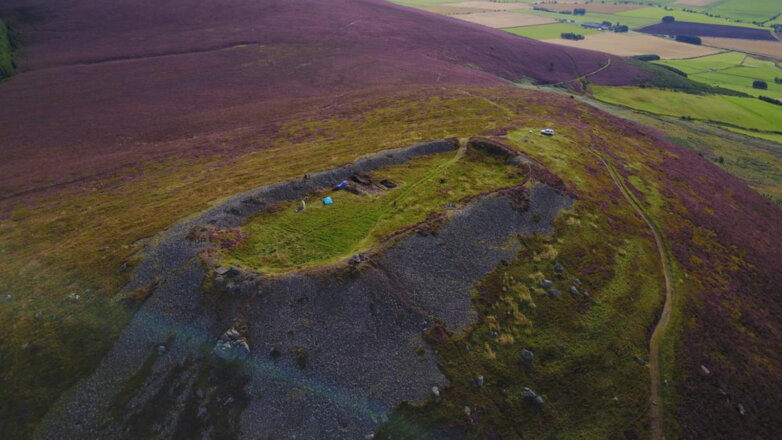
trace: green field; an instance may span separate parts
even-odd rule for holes
[[[574,20],[577,24],[591,22],[596,22],[609,21],[613,24],[619,23],[624,24],[632,28],[642,27],[659,22],[662,16],[654,18],[623,16],[616,14],[588,13],[582,16],[569,15],[551,12],[532,10],[518,10],[514,12],[525,14],[540,16],[550,18],[556,20]]]
[[[674,67],[687,73],[689,78],[695,81],[709,85],[721,87],[742,92],[754,96],[764,95],[775,98],[782,97],[782,84],[775,83],[775,78],[782,78],[782,69],[778,68],[774,63],[754,58],[738,52],[728,52],[724,53],[686,60],[662,60],[655,63]],[[753,80],[761,80],[766,82],[768,86],[767,90],[756,89],[752,87]]]
[[[778,0],[723,0],[714,3],[703,9],[710,13],[739,20],[764,22],[782,12],[782,3]]]
[[[719,95],[696,95],[656,89],[648,89],[632,87],[614,87],[594,86],[592,90],[598,99],[609,103],[616,104],[651,113],[679,117],[688,117],[699,120],[708,121],[745,128],[773,132],[782,132],[782,106],[773,105],[753,98],[747,98]]]
[[[729,25],[758,28],[763,27],[749,23],[738,23],[722,17],[712,17],[699,13],[687,12],[679,10],[671,11],[656,7],[651,7],[625,11],[614,15],[618,17],[648,18],[653,19],[657,22],[661,20],[663,16],[673,16],[678,21],[683,21],[699,23]]]
[[[0,80],[12,76],[15,71],[12,54],[12,48],[8,29],[4,22],[0,21]]]
[[[374,173],[374,182],[389,179],[398,184],[397,188],[372,194],[357,195],[346,191],[333,191],[312,197],[305,210],[298,212],[299,200],[282,204],[279,211],[258,216],[243,229],[249,234],[248,240],[231,254],[230,263],[271,272],[278,272],[331,263],[367,250],[393,232],[422,221],[429,215],[443,210],[446,204],[457,203],[466,196],[509,185],[520,179],[507,177],[515,170],[496,159],[470,150],[463,158],[457,153],[447,153],[416,159],[404,164],[387,168]],[[327,206],[319,201],[326,195],[332,196],[335,204]]]
[[[562,33],[566,33],[570,32],[583,35],[588,35],[598,33],[601,31],[586,29],[577,24],[565,23],[554,23],[549,24],[529,26],[525,26],[513,28],[507,28],[502,30],[524,37],[539,40],[547,40],[560,38]]]
[[[518,10],[514,12],[519,13],[547,17],[557,20],[569,19],[567,20],[574,20],[577,24],[589,22],[597,22],[608,21],[614,24],[618,23],[627,25],[631,28],[638,28],[654,24],[660,22],[663,17],[668,15],[676,17],[676,20],[710,24],[717,24],[750,27],[756,28],[761,27],[750,23],[736,23],[723,18],[711,17],[703,14],[680,11],[670,11],[655,7],[644,8],[620,12],[612,14],[596,13],[588,13],[582,16],[578,16],[551,12],[532,10]]]

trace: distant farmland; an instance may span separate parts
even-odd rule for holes
[[[782,96],[782,85],[775,82],[776,78],[782,77],[782,69],[776,67],[774,63],[753,58],[739,52],[728,52],[720,54],[693,59],[679,60],[662,60],[657,63],[668,65],[687,73],[689,78],[694,81],[738,91],[754,96],[763,95],[773,97]],[[753,82],[757,80],[764,81],[767,85],[767,89],[757,89],[753,87]]]
[[[741,39],[720,38],[710,37],[705,37],[702,41],[704,45],[726,49],[734,50],[748,53],[780,59],[782,60],[782,41],[751,40]]]
[[[485,12],[458,16],[457,18],[474,23],[495,28],[504,28],[544,24],[555,22],[549,18],[526,15],[509,12]]]
[[[597,98],[603,101],[624,106],[643,111],[670,116],[685,117],[706,121],[712,121],[742,128],[776,132],[782,129],[782,106],[773,105],[754,98],[748,98],[718,95],[695,95],[678,92],[630,87],[610,87],[594,86],[593,90]]]
[[[657,35],[689,35],[705,37],[714,37],[768,41],[777,41],[770,31],[761,29],[754,29],[745,27],[676,21],[671,23],[660,23],[644,27],[637,30],[640,32]]]
[[[713,54],[720,50],[707,47],[677,42],[671,39],[659,38],[654,36],[634,33],[630,34],[622,34],[610,32],[604,32],[599,34],[587,35],[584,40],[578,41],[559,39],[545,41],[556,44],[604,52],[620,56],[629,56],[645,54],[656,54],[665,59],[690,58]]]

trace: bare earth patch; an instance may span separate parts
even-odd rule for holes
[[[438,5],[434,5],[419,7],[419,9],[438,14],[451,16],[454,15],[460,15],[481,13],[488,12],[492,12],[492,9],[479,9],[468,7],[458,7],[453,5],[447,4],[440,4]]]
[[[547,40],[546,42],[572,47],[600,51],[620,56],[629,56],[645,54],[656,54],[665,59],[676,59],[697,57],[717,53],[719,49],[682,43],[667,39],[641,34],[631,34],[601,33],[586,36],[584,40],[574,41],[561,39]]]
[[[543,3],[537,4],[535,6],[547,9],[554,12],[571,11],[576,8],[584,8],[588,12],[610,14],[636,9],[643,7],[642,5],[628,4],[615,4],[593,3]]]
[[[527,3],[509,2],[511,3],[502,3],[487,1],[465,1],[463,2],[446,4],[442,6],[450,6],[464,8],[481,9],[485,9],[493,11],[506,11],[518,9],[531,9],[531,5]]]
[[[704,37],[702,41],[704,45],[733,50],[764,56],[782,59],[782,42],[778,41],[763,41],[708,37]]]
[[[554,23],[555,21],[549,18],[526,15],[509,12],[489,12],[485,13],[470,14],[457,17],[466,21],[494,28],[506,28]]]

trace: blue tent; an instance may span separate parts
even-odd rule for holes
[[[323,198],[323,204],[326,205],[331,205],[334,203],[332,198],[330,197],[327,197]]]

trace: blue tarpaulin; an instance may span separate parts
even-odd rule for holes
[[[332,198],[330,197],[327,197],[323,198],[323,204],[326,205],[330,205],[334,203]]]
[[[343,180],[343,181],[336,185],[335,188],[336,189],[338,190],[346,188],[349,184],[350,183],[346,180]]]

